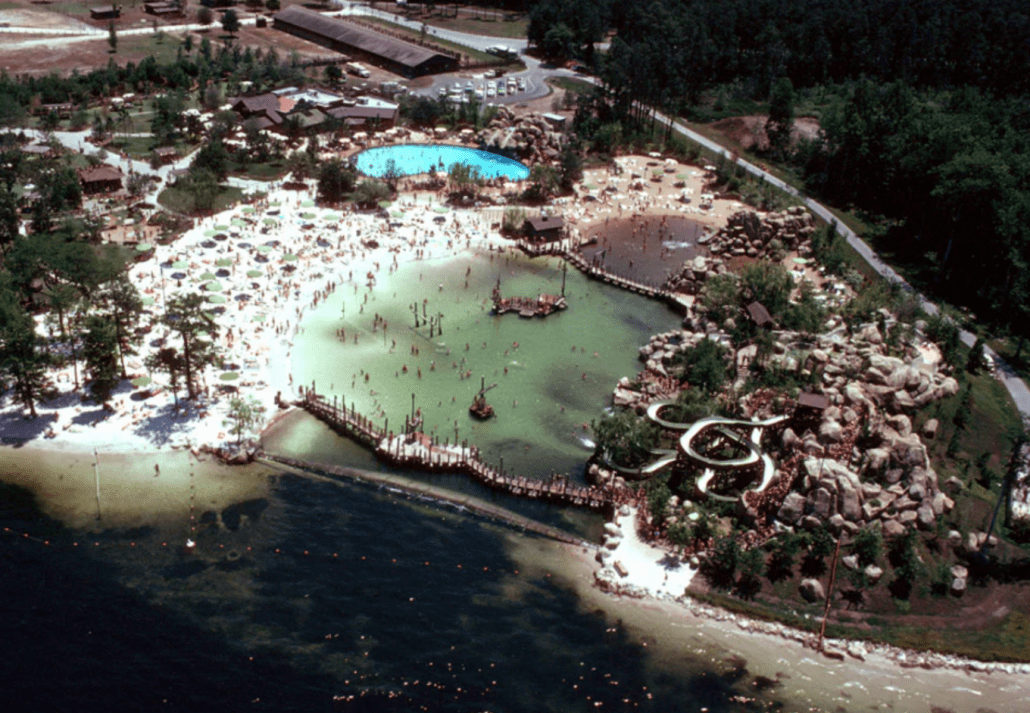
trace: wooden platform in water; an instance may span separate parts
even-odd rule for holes
[[[485,463],[480,458],[479,449],[464,442],[460,444],[440,443],[421,433],[407,434],[395,434],[387,430],[387,425],[381,428],[353,409],[339,408],[311,390],[307,390],[305,398],[295,403],[327,424],[336,431],[371,448],[379,459],[396,466],[432,472],[451,472],[462,473],[485,486],[514,495],[607,512],[616,503],[618,494],[613,487],[582,486],[572,483],[562,477],[546,481],[514,476]]]
[[[512,297],[504,298],[495,296],[493,310],[496,315],[501,315],[511,312],[516,312],[522,317],[528,318],[548,316],[556,311],[564,310],[569,306],[563,296],[543,294],[536,298],[522,297]]]

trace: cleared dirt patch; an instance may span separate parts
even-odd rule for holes
[[[95,29],[88,24],[67,15],[57,12],[25,8],[0,10],[0,22],[8,22],[12,28],[52,29],[59,30],[90,30]]]
[[[768,119],[767,115],[752,115],[746,116],[732,117],[715,122],[710,125],[713,129],[726,136],[735,142],[744,150],[752,150],[763,151],[769,149],[769,140],[765,130],[765,125]],[[813,117],[800,117],[795,120],[791,134],[791,144],[795,145],[799,140],[804,139],[812,140],[818,137],[820,127],[817,119]]]

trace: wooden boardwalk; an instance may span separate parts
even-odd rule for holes
[[[540,480],[514,476],[483,462],[480,458],[479,449],[465,442],[461,444],[439,443],[423,433],[391,433],[387,423],[380,427],[354,410],[328,403],[323,396],[310,390],[296,404],[327,424],[337,432],[370,447],[379,459],[396,466],[432,472],[448,472],[461,473],[486,486],[512,495],[599,510],[607,510],[617,501],[615,489],[575,485],[564,478],[556,477],[550,480]]]
[[[525,253],[533,257],[542,256],[561,256],[589,278],[654,299],[660,299],[682,309],[682,303],[673,292],[649,284],[638,282],[605,270],[601,266],[590,263],[581,253],[567,248],[564,241],[538,244],[523,240],[518,240],[515,245]]]

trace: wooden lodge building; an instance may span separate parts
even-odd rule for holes
[[[551,242],[561,240],[564,236],[564,219],[560,216],[549,216],[543,215],[538,217],[527,218],[524,224],[523,229],[526,236],[529,240],[536,242]]]
[[[275,15],[273,26],[277,29],[381,67],[396,74],[409,78],[458,70],[459,60],[458,55],[452,55],[424,47],[341,19],[328,17],[299,5],[291,5]]]
[[[110,5],[106,6],[90,7],[90,19],[95,20],[109,20],[119,18],[120,14],[121,6]]]
[[[79,169],[77,172],[84,194],[111,193],[121,190],[123,175],[120,168],[107,164],[101,164],[96,166]]]
[[[351,99],[320,89],[302,89],[288,87],[259,95],[229,99],[231,106],[243,121],[254,121],[257,128],[283,133],[288,129],[287,119],[292,118],[297,120],[302,133],[314,133],[325,130],[330,118],[341,121],[345,126],[358,127],[374,125],[381,130],[392,128],[398,120],[399,108],[397,104],[370,97]]]
[[[179,16],[183,14],[182,7],[173,2],[145,2],[144,7],[145,13],[157,16]]]

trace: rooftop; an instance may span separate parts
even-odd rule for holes
[[[298,5],[291,5],[274,16],[275,21],[295,26],[310,32],[384,58],[405,66],[414,68],[436,57],[447,57],[447,55],[335,18],[328,17]]]

